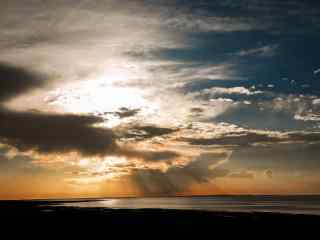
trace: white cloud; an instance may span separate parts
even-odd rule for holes
[[[180,66],[176,65],[172,70],[168,69],[168,70],[165,69],[159,74],[163,74],[163,79],[174,83],[174,86],[177,86],[181,84],[185,84],[186,82],[190,82],[201,79],[212,80],[223,80],[228,79],[239,80],[243,80],[242,76],[237,76],[232,64],[221,64],[205,66],[198,66],[187,64],[180,63]]]
[[[320,73],[320,68],[315,70],[314,71],[315,76],[316,74]]]
[[[227,98],[218,98],[214,99],[210,99],[211,102],[226,102],[230,103],[235,102],[231,99]]]
[[[275,55],[277,50],[279,46],[276,44],[272,44],[274,45],[267,45],[262,47],[249,49],[241,50],[240,52],[236,53],[236,55],[241,56],[254,56],[267,57],[271,57]]]
[[[182,14],[175,17],[164,20],[164,24],[165,24],[171,27],[176,28],[183,31],[196,32],[222,32],[243,31],[247,31],[255,29],[262,29],[266,26],[256,24],[252,19],[239,18],[233,17],[234,18],[228,17],[221,17],[215,16],[209,17],[198,15],[199,16],[188,14]]]
[[[311,102],[315,105],[316,105],[320,104],[320,99],[315,99]]]
[[[250,96],[264,93],[261,91],[254,91],[244,87],[234,87],[230,88],[218,87],[214,87],[212,88],[206,89],[193,93],[187,95],[195,99],[200,99],[205,100],[216,101],[233,102],[233,100],[227,97],[230,95],[241,95]],[[252,102],[245,101],[244,103],[246,104],[250,104]]]
[[[252,91],[244,87],[235,87],[229,88],[217,87],[213,87],[215,88],[206,89],[202,91],[202,93],[207,94],[215,95],[228,94],[232,94],[249,95],[254,95],[264,93],[261,91]]]
[[[306,121],[320,121],[320,99],[315,99],[315,96],[300,95],[296,95],[292,94],[293,95],[289,95],[275,98],[271,102],[269,101],[259,103],[259,106],[268,109],[275,111],[283,111],[291,114],[295,120]]]
[[[295,114],[294,117],[295,120],[308,121],[320,121],[320,114],[306,113],[305,115]]]

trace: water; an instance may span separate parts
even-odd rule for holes
[[[115,198],[99,199],[87,201],[68,201],[57,204],[60,205],[74,207],[93,207],[119,209],[166,209],[195,210],[218,211],[230,211],[253,212],[275,212],[280,213],[307,214],[320,215],[320,196],[205,196],[201,197],[177,197],[145,198]]]

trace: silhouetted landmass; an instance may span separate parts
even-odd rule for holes
[[[137,225],[153,227],[162,226],[172,227],[179,229],[190,230],[189,227],[195,229],[208,228],[223,225],[253,225],[257,226],[268,225],[278,226],[289,225],[309,225],[320,224],[320,216],[315,215],[293,214],[268,213],[264,212],[220,212],[189,210],[150,209],[115,209],[96,207],[73,207],[58,205],[59,201],[0,201],[0,214],[2,218],[9,219],[18,219],[22,220],[31,219],[48,221],[57,220],[72,223],[79,221],[99,221],[105,225],[111,226],[114,225]],[[82,202],[88,200],[80,200],[76,202]]]

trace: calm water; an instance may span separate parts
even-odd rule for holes
[[[311,214],[315,214],[320,215],[320,196],[211,196],[205,197],[180,197],[158,198],[120,198],[100,199],[83,202],[62,202],[57,205],[80,207],[95,207],[119,209],[135,209],[150,208],[173,209],[188,209],[214,211],[242,211],[249,212],[253,211],[272,212]]]

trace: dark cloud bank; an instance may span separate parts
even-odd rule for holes
[[[27,112],[16,112],[1,110],[0,113],[0,135],[6,143],[10,144],[23,151],[24,150],[34,149],[42,153],[78,151],[85,155],[94,155],[105,154],[115,150],[114,136],[111,130],[92,127],[92,124],[101,122],[101,119],[91,116],[46,114]]]
[[[32,89],[40,87],[44,85],[44,79],[40,76],[36,74],[21,68],[9,65],[4,63],[0,63],[0,105],[5,101],[9,100],[14,97],[23,93],[25,93]]]

